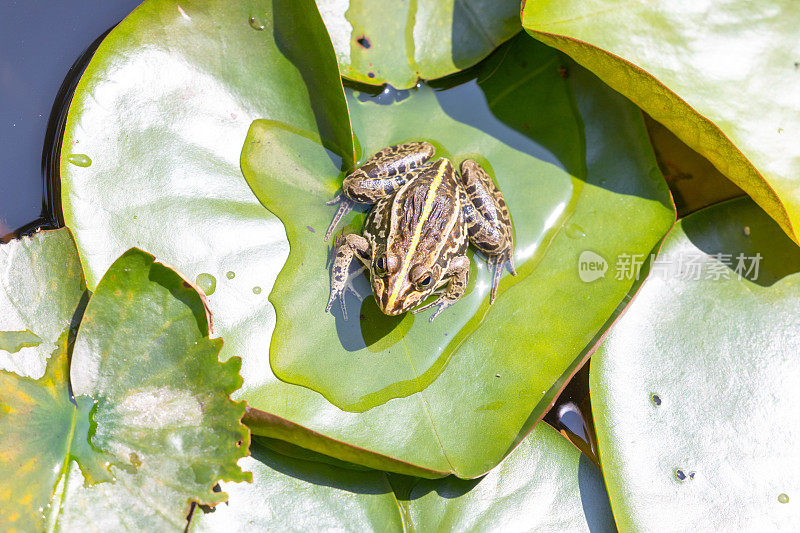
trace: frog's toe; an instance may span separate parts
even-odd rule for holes
[[[334,302],[338,297],[343,319],[346,321],[347,319],[347,312],[345,302],[345,292],[344,291],[334,294],[332,294],[327,304],[326,308],[326,312],[330,312]]]
[[[337,293],[332,293],[329,298],[328,302],[325,308],[326,312],[330,312],[331,309],[334,301],[335,301],[338,295]]]
[[[513,255],[511,255],[504,261],[504,265],[508,270],[510,274],[516,276],[517,274],[514,263],[513,259]]]
[[[508,269],[510,274],[516,276],[517,273],[513,263],[513,256],[509,255],[507,256],[494,256],[489,258],[487,262],[492,271],[492,283],[490,297],[490,304],[494,302],[502,273],[504,269]]]
[[[431,322],[438,316],[447,308],[451,306],[455,301],[448,299],[445,295],[441,295],[441,296],[432,302],[421,307],[417,308],[412,311],[414,314],[418,314],[434,307],[438,307],[431,316],[429,320]]]
[[[339,204],[338,208],[325,234],[324,239],[327,243],[341,219],[351,211],[355,204],[354,202],[342,194],[339,194],[324,205],[332,205]]]
[[[452,304],[452,302],[448,303],[444,302],[439,305],[439,306],[434,312],[429,319],[429,322],[433,322],[433,320]]]

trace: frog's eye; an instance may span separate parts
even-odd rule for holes
[[[433,277],[429,274],[416,282],[416,286],[418,290],[426,290],[430,288],[433,282]]]
[[[375,269],[375,273],[379,276],[385,276],[388,272],[388,268],[387,259],[385,255],[380,255],[375,261],[374,265]]]

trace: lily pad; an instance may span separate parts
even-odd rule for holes
[[[254,472],[253,484],[222,483],[222,488],[230,494],[229,502],[206,514],[195,511],[190,529],[199,532],[257,529],[261,530],[306,531],[310,529],[404,531],[477,531],[483,530],[588,531],[597,532],[616,531],[606,493],[598,469],[549,426],[541,423],[503,463],[480,480],[468,481],[452,478],[441,480],[424,480],[401,478],[377,471],[358,471],[286,456],[259,445],[257,439],[251,447],[251,456],[241,461],[243,467]]]
[[[272,2],[229,4],[219,1],[198,12],[174,2],[148,1],[111,33],[98,50],[75,93],[66,127],[61,169],[64,210],[92,288],[117,256],[132,246],[144,247],[194,280],[203,273],[203,286],[215,288],[207,301],[215,317],[215,332],[226,340],[220,359],[241,355],[244,384],[235,397],[249,402],[247,421],[264,435],[288,440],[347,461],[418,475],[439,476],[452,472],[464,477],[481,475],[499,462],[538,420],[565,381],[593,347],[595,340],[633,282],[608,278],[587,285],[576,274],[579,253],[589,247],[612,258],[622,252],[646,254],[666,232],[674,215],[637,109],[576,66],[563,78],[564,57],[522,34],[479,67],[486,79],[435,92],[424,86],[402,101],[383,108],[367,95],[351,95],[355,130],[362,146],[360,158],[400,139],[440,137],[458,142],[440,146],[455,155],[483,155],[502,184],[497,168],[516,169],[544,191],[560,190],[558,203],[550,192],[525,214],[511,212],[516,221],[538,220],[540,240],[529,248],[528,272],[508,281],[482,329],[463,341],[472,357],[450,357],[444,372],[425,391],[384,403],[362,414],[341,410],[312,389],[279,380],[272,372],[268,350],[276,316],[267,298],[289,251],[283,224],[259,204],[238,168],[247,130],[255,118],[269,119],[332,145],[319,125],[326,107],[314,106],[302,66],[288,60],[275,41],[270,17],[250,25],[250,10],[271,15]],[[494,340],[521,334],[531,342],[517,354],[493,352]],[[304,304],[315,307],[301,322],[314,327],[333,323],[324,310],[325,298]],[[317,272],[307,290],[318,290],[329,282],[325,266],[308,264],[301,275]],[[314,206],[326,223],[308,222],[319,240],[332,213],[329,207]],[[326,166],[327,193],[334,193],[341,163],[333,154],[335,173]],[[70,164],[68,154],[85,153],[93,162],[85,167]],[[414,114],[402,118],[402,109],[432,110],[430,121]],[[324,75],[336,68],[332,50],[324,68],[306,70]],[[309,140],[308,163],[319,162],[319,145]],[[535,176],[532,168],[555,180],[552,185]],[[443,402],[429,413],[429,395]],[[289,176],[294,160],[286,158],[283,175]],[[448,137],[438,121],[460,132]],[[388,434],[386,427],[407,429]],[[337,88],[340,78],[326,82]]]
[[[81,301],[86,295],[80,263],[75,252],[75,245],[68,231],[55,232],[42,232],[0,245],[0,265],[4,265],[0,272],[0,368],[37,379],[43,376],[47,359],[55,350],[64,331],[72,326],[73,316],[81,306]]]
[[[601,462],[616,519],[622,530],[661,530],[667,525],[698,524],[708,530],[792,530],[800,520],[796,499],[800,498],[800,453],[794,444],[800,417],[798,353],[800,349],[800,250],[751,199],[737,199],[705,209],[682,219],[665,240],[661,254],[644,285],[591,361],[591,394]]]
[[[0,471],[7,483],[0,497],[0,518],[4,524],[26,529],[73,530],[89,524],[108,529],[183,530],[190,502],[217,504],[227,496],[211,489],[220,480],[243,481],[250,478],[235,463],[245,455],[250,434],[240,421],[245,406],[228,398],[241,382],[238,359],[219,364],[217,357],[221,342],[208,339],[208,323],[202,299],[190,284],[143,252],[131,250],[114,263],[99,284],[84,313],[76,301],[71,308],[50,310],[49,317],[76,313],[81,320],[77,338],[66,323],[43,376],[37,380],[0,370],[2,414],[0,418]],[[38,234],[26,247],[32,253],[53,264],[76,258],[67,229]],[[39,283],[72,284],[60,271],[42,269],[34,275],[50,275]],[[61,255],[40,255],[60,248]]]
[[[356,81],[376,85],[387,83],[400,90],[414,87],[419,78],[430,79],[439,78],[475,65],[521,29],[519,17],[519,0],[412,0],[406,1],[376,0],[318,0],[317,4],[330,34],[342,75]]]
[[[668,128],[749,194],[783,229],[795,242],[800,242],[800,128],[800,42],[795,36],[800,21],[800,5],[782,0],[769,0],[755,4],[746,0],[670,3],[638,2],[625,5],[624,10],[612,0],[536,0],[523,5],[522,24],[536,38],[567,53]]]
[[[384,318],[386,332],[379,343],[363,333],[362,323],[379,320],[368,290],[349,300],[348,321],[336,309],[333,315],[323,313],[329,289],[329,244],[322,239],[334,210],[324,205],[342,183],[339,161],[310,133],[267,120],[254,122],[242,155],[242,170],[259,199],[284,221],[292,251],[271,295],[279,315],[270,351],[272,369],[280,379],[312,389],[271,385],[247,394],[251,408],[267,411],[342,441],[437,472],[475,478],[500,461],[540,417],[571,374],[578,367],[632,285],[632,278],[610,276],[595,283],[583,282],[578,274],[579,255],[588,249],[611,260],[623,252],[647,254],[675,220],[666,187],[652,155],[638,110],[572,63],[566,80],[558,71],[564,57],[522,35],[508,43],[466,82],[438,92],[425,85],[387,106],[357,90],[348,93],[354,130],[363,149],[362,159],[386,145],[417,139],[432,141],[440,155],[459,161],[469,156],[481,160],[505,193],[515,228],[519,276],[503,278],[495,305],[488,306],[488,274],[482,258],[474,256],[476,283],[471,293],[430,324],[427,314],[399,319]],[[358,231],[364,213],[356,213],[343,221],[347,231]],[[274,437],[271,427],[248,418],[252,431]],[[333,409],[311,391],[317,391],[340,409],[361,412],[358,416]],[[410,433],[389,434],[376,428],[405,427]]]

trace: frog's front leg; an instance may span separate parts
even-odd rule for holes
[[[487,257],[489,265],[493,267],[493,278],[491,292],[491,302],[494,301],[502,270],[505,266],[512,275],[516,275],[513,263],[513,246],[512,227],[509,213],[502,194],[482,167],[474,160],[464,160],[461,165],[462,201],[470,242]]]
[[[331,287],[329,300],[326,308],[326,312],[330,311],[334,300],[339,297],[343,318],[347,321],[347,315],[345,303],[346,289],[354,290],[351,285],[350,267],[354,258],[356,258],[366,265],[370,259],[370,246],[369,241],[360,235],[354,234],[348,234],[339,239],[336,245],[331,275]]]
[[[339,204],[339,207],[325,235],[325,240],[329,239],[337,224],[353,207],[355,203],[373,204],[382,198],[391,195],[416,174],[414,171],[426,164],[434,154],[435,148],[427,142],[411,142],[388,147],[378,152],[352,173],[345,177],[342,187],[342,192],[326,205]]]
[[[454,258],[444,276],[450,278],[444,290],[437,299],[430,303],[414,310],[415,314],[426,310],[437,305],[438,309],[431,315],[430,319],[431,323],[439,314],[458,300],[465,294],[468,280],[470,261],[466,255]]]

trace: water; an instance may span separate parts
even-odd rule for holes
[[[60,204],[57,181],[58,152],[63,121],[73,88],[97,44],[96,40],[138,5],[140,0],[62,0],[55,2],[44,0],[12,1],[0,3],[0,19],[3,23],[0,39],[2,58],[0,65],[0,123],[0,158],[4,163],[0,181],[0,237],[7,241],[13,234],[26,233],[40,227],[51,228],[60,224]]]
[[[542,419],[560,432],[588,457],[599,466],[597,440],[594,429],[590,396],[589,391],[589,378],[590,360],[577,372],[565,387],[555,401],[553,406]]]

